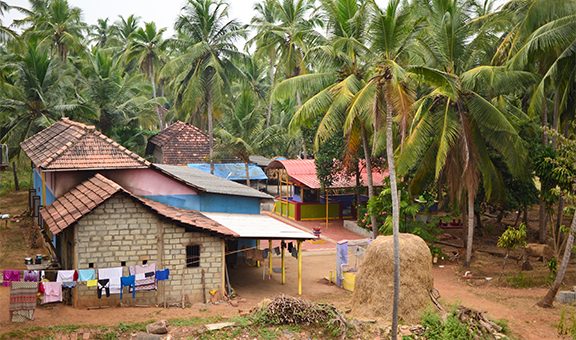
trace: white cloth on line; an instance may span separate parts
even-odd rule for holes
[[[121,289],[121,278],[123,274],[123,267],[114,267],[112,268],[102,268],[98,269],[98,279],[101,280],[105,279],[109,279],[110,285],[110,294],[119,294]]]
[[[56,282],[72,282],[76,281],[74,279],[75,270],[59,270],[57,273],[57,277]]]
[[[135,275],[135,280],[144,280],[145,278],[145,274],[143,273],[138,273],[136,274]]]

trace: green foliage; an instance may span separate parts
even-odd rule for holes
[[[506,230],[499,238],[497,242],[497,246],[504,249],[508,251],[518,248],[526,246],[526,236],[527,238],[526,229],[526,225],[522,223],[518,228],[516,228],[509,226]]]
[[[534,280],[529,276],[527,276],[522,272],[519,273],[511,276],[506,279],[507,282],[511,287],[516,288],[529,288],[534,286],[535,284]]]
[[[422,324],[425,328],[425,332],[424,335],[426,339],[435,340],[453,339],[456,340],[470,340],[475,338],[466,325],[459,321],[454,313],[449,313],[445,321],[443,321],[439,314],[434,311],[427,310],[422,317]]]

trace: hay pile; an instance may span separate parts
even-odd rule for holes
[[[358,317],[365,318],[373,318],[391,321],[393,294],[393,236],[379,236],[369,246],[357,273],[352,303],[352,313]],[[423,311],[431,302],[429,293],[433,286],[431,253],[426,243],[418,236],[411,234],[400,234],[400,250],[401,276],[399,318],[405,322],[418,322]]]

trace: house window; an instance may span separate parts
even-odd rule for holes
[[[186,247],[186,267],[190,268],[199,267],[200,267],[200,246],[198,245],[191,245]]]

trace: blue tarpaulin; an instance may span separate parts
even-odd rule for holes
[[[246,181],[246,171],[244,163],[214,163],[214,175],[223,178],[230,180],[237,181]],[[268,179],[266,175],[262,169],[258,166],[254,164],[249,164],[249,168],[250,180],[264,180]],[[194,168],[210,174],[210,164],[206,163],[200,163],[198,164],[188,164],[188,167]]]

